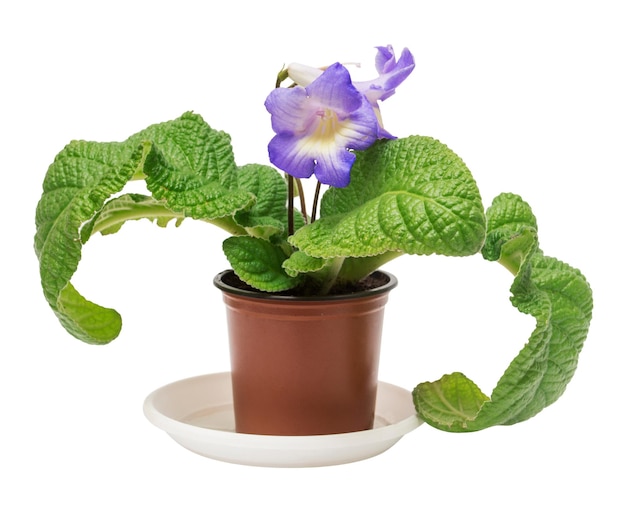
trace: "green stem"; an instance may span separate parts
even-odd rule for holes
[[[327,268],[325,277],[324,282],[321,286],[319,292],[320,295],[324,295],[329,293],[332,288],[335,284],[339,273],[341,269],[345,258],[343,257],[337,257],[333,258],[332,262]]]
[[[149,205],[145,205],[135,208],[126,208],[107,212],[106,216],[98,219],[95,223],[90,235],[91,236],[108,229],[112,229],[130,220],[148,219],[153,220],[161,218],[174,219],[181,219],[185,218],[184,214],[170,210],[162,204],[156,202]],[[233,235],[242,235],[246,234],[246,230],[235,222],[229,215],[225,217],[212,220],[206,219],[201,220],[214,225]]]
[[[355,258],[346,258],[339,273],[340,278],[345,281],[357,281],[365,277],[372,272],[378,269],[386,263],[404,254],[402,251],[389,251],[387,252],[376,256]]]
[[[101,217],[97,219],[91,232],[92,235],[107,229],[116,227],[130,220],[138,220],[144,218],[148,219],[169,218],[175,219],[184,218],[184,215],[172,211],[161,204],[155,203],[135,208],[126,208],[107,212],[105,217]]]
[[[537,240],[536,237],[537,233],[536,229],[526,229],[511,238],[502,246],[498,262],[510,271],[513,275],[517,276],[522,264],[528,256],[536,247]]]
[[[282,82],[286,80],[288,77],[288,70],[284,67],[277,75],[275,86],[277,88],[281,87]]]
[[[523,259],[521,253],[517,257],[511,256],[502,257],[497,261],[502,265],[514,275],[517,275]]]
[[[201,220],[208,223],[209,223],[218,227],[222,229],[232,235],[247,235],[248,233],[244,228],[236,223],[232,217],[228,216],[216,219],[208,220]]]

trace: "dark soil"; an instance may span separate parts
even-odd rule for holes
[[[383,286],[389,282],[389,278],[384,272],[376,271],[371,274],[367,277],[356,282],[345,284],[341,284],[334,287],[332,291],[324,296],[346,295],[368,291]],[[226,273],[222,278],[223,282],[235,288],[251,292],[262,293],[262,291],[252,287],[240,279],[233,271]],[[291,290],[270,294],[282,296],[302,296],[311,297],[315,294],[311,292],[302,292],[302,290]]]

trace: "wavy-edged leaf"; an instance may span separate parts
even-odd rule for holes
[[[156,200],[150,196],[141,194],[126,194],[107,201],[100,211],[88,222],[82,227],[81,232],[82,241],[86,242],[90,236],[96,233],[107,235],[118,232],[124,223],[130,220],[148,219],[161,227],[166,227],[171,220],[176,220],[177,227],[182,223],[183,216],[172,211],[162,202]]]
[[[237,188],[237,168],[234,163],[228,135],[211,129],[198,115],[186,113],[179,119],[154,125],[122,142],[100,142],[74,141],[62,150],[49,168],[43,183],[43,191],[36,214],[35,250],[40,262],[40,272],[44,296],[67,331],[84,342],[106,344],[118,336],[121,326],[119,313],[88,301],[69,283],[80,261],[82,246],[94,232],[112,233],[118,230],[124,220],[145,217],[156,220],[161,225],[171,218],[181,219],[186,216],[207,220],[235,232],[242,230],[231,219],[235,213],[252,205],[256,198],[246,190]],[[132,196],[110,200],[113,195],[121,191],[129,180],[144,177],[155,198],[149,199]]]
[[[312,257],[300,251],[295,251],[292,255],[287,258],[282,265],[288,275],[295,277],[303,273],[308,273],[319,272],[329,265],[333,261],[325,259]]]
[[[330,188],[323,197],[320,220],[300,230],[291,239],[292,244],[311,256],[324,258],[373,256],[395,251],[412,254],[439,254],[457,256],[474,254],[481,248],[485,235],[485,216],[479,192],[473,177],[461,159],[447,147],[432,138],[415,136],[402,139],[379,142],[366,151],[358,153],[351,174],[351,183],[345,188]]]
[[[468,422],[475,420],[480,410],[489,397],[482,393],[476,384],[459,372],[444,376],[436,382],[420,385],[417,397],[421,415],[432,423],[436,420],[436,427],[447,426],[445,427],[460,426],[466,428]]]
[[[212,220],[232,215],[236,212],[247,208],[254,203],[254,196],[247,191],[239,189],[237,183],[237,167],[235,163],[229,136],[225,133],[213,129],[196,114],[186,113],[179,119],[150,127],[132,138],[152,141],[154,145],[144,167],[147,186],[156,200],[166,200],[169,209],[195,219]]]
[[[299,284],[299,279],[290,276],[283,270],[282,265],[288,256],[280,246],[258,238],[247,236],[234,236],[226,239],[223,243],[223,250],[228,260],[238,277],[249,285],[263,291],[272,292],[286,291],[295,287]]]
[[[536,327],[525,346],[508,367],[489,398],[485,396],[479,408],[458,412],[451,406],[475,402],[477,387],[462,374],[456,373],[431,383],[417,385],[413,393],[416,410],[431,425],[447,431],[474,431],[501,424],[508,425],[529,419],[554,402],[562,395],[575,372],[582,347],[587,336],[592,314],[593,301],[591,288],[580,271],[554,258],[544,256],[537,246],[536,232],[531,232],[534,221],[530,208],[520,197],[510,194],[503,194],[496,198],[487,213],[488,223],[488,238],[486,242],[492,249],[484,252],[487,259],[495,258],[495,250],[501,254],[497,259],[511,270],[517,264],[516,276],[511,287],[513,305],[522,312],[534,316],[537,322]],[[503,238],[509,233],[509,240]]]
[[[250,164],[242,167],[238,170],[238,187],[256,196],[255,204],[248,209],[238,212],[235,216],[235,221],[246,230],[249,235],[256,237],[268,239],[275,235],[282,235],[287,228],[287,213],[286,209],[287,195],[287,189],[284,178],[273,167],[257,164]]]
[[[149,143],[137,145],[122,143],[105,143],[74,141],[67,146],[57,156],[48,171],[43,186],[43,194],[37,207],[36,220],[35,250],[39,259],[42,288],[47,301],[65,328],[74,336],[89,343],[107,343],[118,335],[121,322],[117,313],[87,301],[75,292],[69,282],[77,268],[81,256],[82,242],[87,239],[81,236],[81,226],[93,217],[111,195],[121,190],[137,171],[141,170],[151,147]],[[77,306],[81,307],[80,321],[76,319],[78,312],[73,308]],[[102,325],[103,320],[109,320],[108,324]]]

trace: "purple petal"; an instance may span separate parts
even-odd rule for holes
[[[353,152],[341,149],[337,150],[329,151],[326,156],[323,155],[318,157],[314,172],[316,177],[321,183],[336,187],[344,187],[348,185],[350,181],[350,172],[356,156]]]
[[[378,52],[375,58],[375,66],[378,73],[380,75],[387,73],[389,70],[389,66],[395,62],[395,56],[392,45],[389,45],[385,47],[381,46],[377,46]]]
[[[376,67],[379,74],[378,78],[369,81],[354,83],[358,90],[366,95],[371,104],[377,101],[383,101],[395,93],[395,88],[403,82],[413,70],[415,66],[413,55],[405,48],[402,52],[400,59],[396,62],[394,52],[392,46],[381,47],[377,47],[378,51],[376,58]]]
[[[394,90],[398,86],[408,77],[415,67],[414,59],[409,50],[405,48],[402,52],[400,59],[396,62],[388,61],[385,70],[386,79],[385,88]]]
[[[299,146],[299,138],[284,134],[282,135],[276,135],[269,143],[268,148],[269,156],[272,163],[294,177],[301,178],[307,178],[313,175],[315,166],[315,159],[309,156],[303,155]]]
[[[326,69],[319,78],[314,81],[306,88],[308,95],[312,98],[317,98],[323,106],[333,110],[339,115],[344,117],[351,112],[361,107],[361,96],[359,92],[352,84],[351,78],[348,70],[339,63],[335,63]]]
[[[279,88],[271,92],[265,103],[267,109],[272,115],[272,127],[276,134],[268,146],[270,161],[279,168],[295,177],[305,178],[315,174],[320,182],[340,187],[347,185],[350,179],[350,170],[355,158],[351,150],[368,148],[379,137],[379,123],[374,109],[363,94],[355,88],[345,67],[337,63],[332,65],[307,87]]]
[[[307,126],[307,118],[303,113],[303,109],[307,96],[306,90],[298,86],[293,88],[276,88],[270,93],[265,102],[265,107],[271,115],[272,128],[276,133],[291,132],[300,132],[306,130]]]

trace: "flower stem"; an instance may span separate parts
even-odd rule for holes
[[[308,223],[308,218],[306,210],[306,204],[304,192],[301,180],[299,178],[295,178],[295,181],[297,185],[299,198],[300,200],[300,207],[301,213],[304,219],[305,224]]]
[[[318,180],[315,191],[313,205],[311,216],[311,223],[313,223],[316,219],[317,209],[321,188],[321,184]]]
[[[294,208],[294,191],[293,176],[287,174],[288,190],[288,235],[291,236],[294,234],[294,214],[293,216]]]

